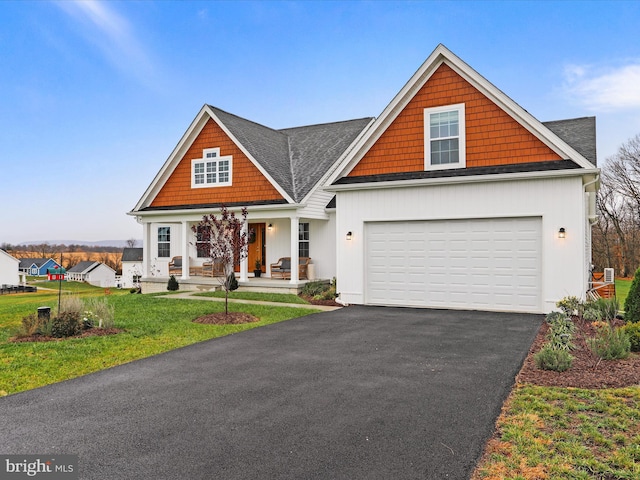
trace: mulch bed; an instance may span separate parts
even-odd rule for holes
[[[342,307],[344,305],[341,305],[334,300],[333,299],[325,300],[315,300],[313,297],[307,296],[300,294],[299,297],[303,299],[309,303],[313,305],[330,306]]]
[[[60,341],[75,338],[84,338],[94,336],[102,336],[118,334],[124,331],[123,329],[113,328],[91,328],[83,331],[81,334],[69,337],[60,338],[40,335],[38,334],[25,337],[14,337],[8,340],[13,343],[32,342],[41,342]]]
[[[229,312],[227,315],[223,312],[210,314],[197,318],[193,321],[194,323],[222,325],[233,324],[241,324],[258,322],[260,319],[252,315],[240,312]]]
[[[537,368],[533,357],[547,341],[546,336],[549,326],[545,321],[539,331],[520,372],[516,378],[516,382],[544,386],[572,387],[589,389],[610,388],[617,388],[640,385],[640,354],[632,352],[629,358],[622,360],[601,360],[591,352],[587,346],[585,339],[594,335],[595,331],[590,322],[574,318],[577,327],[572,342],[576,347],[571,353],[574,358],[572,366],[569,370],[562,372],[543,370]],[[614,321],[613,326],[624,324],[620,321]]]

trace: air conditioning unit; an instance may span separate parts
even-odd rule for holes
[[[612,268],[605,268],[604,271],[604,282],[608,284],[614,283],[614,269]]]

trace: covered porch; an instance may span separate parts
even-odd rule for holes
[[[276,293],[286,293],[297,294],[301,292],[305,284],[312,280],[299,280],[293,285],[290,280],[265,278],[248,277],[247,279],[238,281],[239,286],[238,291],[251,292]],[[187,279],[178,279],[180,287],[180,291],[201,291],[199,292],[213,291],[222,289],[221,282],[221,278],[215,277],[209,277],[193,276]],[[168,278],[155,277],[151,278],[143,279],[141,283],[142,293],[166,292],[167,287]],[[314,280],[317,281],[322,281],[328,284],[331,280]]]

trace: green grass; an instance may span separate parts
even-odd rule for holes
[[[616,296],[620,304],[620,308],[624,309],[624,304],[626,299],[628,295],[632,280],[628,279],[615,279],[615,286]]]
[[[514,389],[497,423],[498,436],[490,441],[473,478],[489,480],[506,479],[640,479],[640,387],[617,389],[589,390],[530,386],[521,386]]]
[[[225,303],[177,299],[147,295],[134,295],[123,292],[106,296],[108,302],[115,306],[115,326],[126,330],[116,335],[47,342],[13,343],[6,341],[20,324],[22,316],[36,312],[37,307],[45,305],[55,307],[57,303],[57,292],[0,296],[0,396],[19,392],[72,378],[198,342],[313,313],[316,310],[281,307],[238,304],[230,303],[229,310],[249,313],[259,318],[260,322],[238,325],[205,325],[193,323],[193,319],[206,314],[223,311]],[[97,289],[92,292],[83,288],[80,294],[84,296],[104,296],[104,289]]]
[[[229,299],[238,299],[281,303],[302,304],[309,304],[305,300],[294,294],[269,293],[253,292],[243,292],[233,291],[229,293]],[[213,292],[207,292],[194,294],[194,296],[200,296],[221,298],[225,297],[225,291],[215,291]]]

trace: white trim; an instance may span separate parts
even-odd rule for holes
[[[424,164],[424,170],[438,170],[464,168],[466,167],[466,144],[465,125],[466,121],[465,114],[465,103],[449,105],[424,109],[424,149],[425,153]],[[441,139],[442,138],[431,139],[430,125],[431,115],[438,113],[452,112],[454,111],[458,113],[458,134],[447,137],[447,139],[458,138],[458,152],[459,158],[458,162],[445,164],[431,164],[431,147],[432,141]]]

